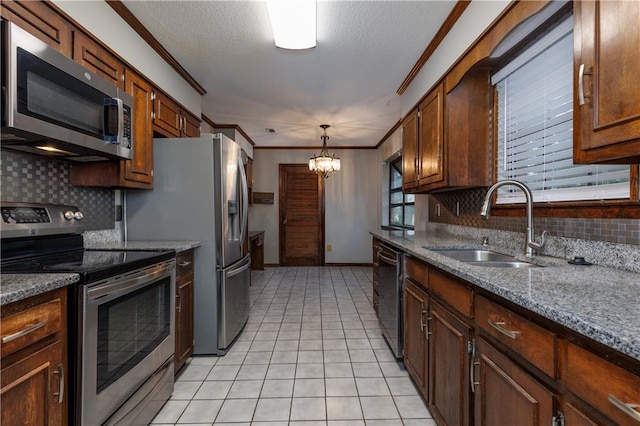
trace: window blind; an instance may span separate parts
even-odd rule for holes
[[[593,200],[630,198],[630,167],[622,165],[573,165],[573,25],[572,18],[568,18],[539,40],[507,65],[492,76],[492,82],[498,91],[497,120],[498,149],[497,154],[498,180],[515,179],[524,183],[531,189],[535,202]],[[522,191],[506,185],[498,190],[497,203],[501,204],[525,202]]]

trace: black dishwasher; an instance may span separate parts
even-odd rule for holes
[[[378,313],[378,319],[384,337],[397,358],[403,358],[403,309],[402,292],[403,252],[379,242],[374,261],[374,267],[377,268],[377,274],[379,278],[378,289],[379,298]]]

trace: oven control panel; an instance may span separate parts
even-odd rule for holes
[[[14,238],[61,234],[81,234],[84,230],[83,215],[76,206],[64,205],[9,202],[3,201],[0,210],[1,219],[0,226],[1,239]]]
[[[1,209],[2,220],[6,223],[14,223],[18,224],[31,223],[48,223],[52,221],[45,207],[3,207]]]

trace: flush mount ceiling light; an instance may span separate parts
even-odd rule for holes
[[[327,141],[329,138],[325,130],[330,127],[330,125],[324,124],[319,126],[323,129],[323,133],[321,136],[323,143],[322,149],[319,156],[314,155],[309,161],[309,169],[316,172],[318,174],[323,176],[323,178],[328,178],[330,174],[340,170],[341,164],[340,159],[333,154],[329,155],[327,148]]]
[[[270,20],[276,46],[284,49],[299,50],[312,48],[316,46],[316,0],[266,0]]]

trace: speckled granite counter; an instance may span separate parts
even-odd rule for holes
[[[640,361],[640,273],[599,266],[576,266],[568,264],[565,259],[541,256],[536,256],[528,261],[545,267],[535,268],[500,268],[469,265],[442,255],[433,250],[440,248],[480,248],[479,240],[427,232],[406,233],[380,230],[371,234],[437,267],[517,304],[555,322]],[[489,245],[488,249],[522,258],[520,252]]]
[[[52,290],[72,284],[79,281],[79,275],[70,273],[58,273],[54,274],[2,274],[0,277],[0,306],[1,306]]]
[[[152,251],[170,250],[180,252],[199,247],[201,243],[197,241],[129,241],[127,242],[121,241],[115,242],[93,242],[89,243],[85,242],[85,248],[89,249],[112,250],[122,250],[143,251],[147,250]]]

